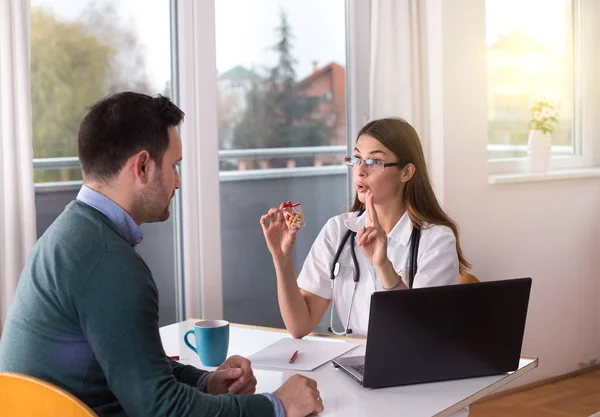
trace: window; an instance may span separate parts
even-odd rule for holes
[[[345,0],[292,2],[281,0],[220,0],[216,2],[216,52],[220,173],[223,309],[225,319],[234,322],[279,327],[283,325],[277,302],[275,275],[271,260],[258,220],[268,209],[288,200],[302,203],[307,225],[298,233],[294,261],[297,275],[314,240],[328,218],[347,210],[347,169],[342,163],[347,151],[345,79],[346,75]]]
[[[554,102],[558,113],[558,122],[552,135],[552,156],[557,157],[567,157],[581,154],[579,121],[576,94],[576,49],[574,0],[486,0],[487,85],[488,111],[488,156],[489,160],[527,158],[527,141],[530,128],[529,124],[532,115],[528,104],[533,100],[546,99]]]
[[[171,75],[169,2],[160,0],[146,1],[75,1],[31,0],[31,87],[33,130],[33,148],[36,165],[35,182],[40,183],[82,180],[77,157],[77,130],[86,108],[105,95],[122,90],[131,90],[151,94],[161,93],[170,96]],[[68,158],[59,160],[48,160],[48,158]]]

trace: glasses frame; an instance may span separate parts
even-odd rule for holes
[[[377,164],[376,161],[384,161],[374,159],[368,159],[362,160],[364,159],[354,156],[346,156],[344,159],[345,164],[350,167],[354,168],[361,165],[363,163],[365,163],[368,169],[372,170],[376,166],[381,166],[381,164]],[[396,162],[386,163],[384,162],[380,172],[383,172],[387,167],[394,166],[401,166],[401,162]]]

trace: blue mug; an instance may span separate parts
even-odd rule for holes
[[[203,320],[194,323],[194,329],[186,332],[184,336],[184,341],[187,346],[198,355],[203,365],[207,366],[216,367],[220,365],[226,360],[229,346],[229,322],[222,320]],[[195,347],[188,341],[188,335],[195,334]]]

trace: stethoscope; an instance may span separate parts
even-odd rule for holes
[[[330,325],[327,330],[335,335],[346,336],[352,333],[352,329],[349,328],[351,313],[356,291],[360,278],[360,270],[356,256],[355,249],[355,245],[356,231],[347,230],[338,247],[334,257],[330,272],[330,276],[332,300],[330,315]],[[346,323],[342,332],[337,332],[333,327],[333,319],[335,307],[335,278],[339,275],[340,267],[339,258],[349,238],[350,240],[350,250],[351,256],[354,266],[354,274],[353,278],[354,284],[349,308]],[[414,278],[417,271],[417,260],[419,241],[420,241],[421,229],[413,226],[410,241],[409,263],[407,267],[409,271],[409,283],[408,288],[412,290]],[[360,217],[363,214],[364,210],[361,210],[356,217]]]

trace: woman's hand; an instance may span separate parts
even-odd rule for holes
[[[387,251],[387,235],[381,227],[379,223],[377,214],[373,202],[373,196],[371,191],[367,191],[366,202],[367,225],[357,233],[357,244],[363,253],[375,268],[380,268],[388,262]]]
[[[282,209],[285,203],[281,203],[279,209],[271,208],[267,214],[260,217],[260,222],[267,245],[270,252],[274,259],[291,259],[298,229],[288,229],[282,211]],[[269,220],[269,224],[267,226],[267,220]]]

